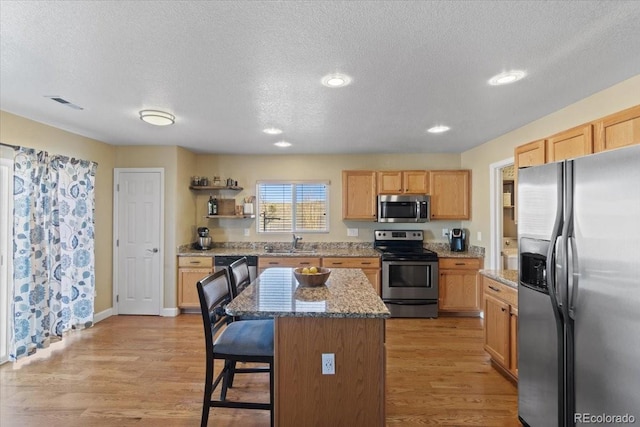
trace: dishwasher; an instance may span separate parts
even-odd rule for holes
[[[222,256],[214,255],[214,271],[219,271],[224,268],[228,268],[232,263],[241,258],[246,257],[241,255],[228,255]],[[258,256],[246,256],[249,272],[250,278],[252,282],[256,279],[257,275]]]

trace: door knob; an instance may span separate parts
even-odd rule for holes
[[[147,251],[154,253],[158,253],[159,251],[159,249],[158,248],[155,248],[151,249],[147,249]]]

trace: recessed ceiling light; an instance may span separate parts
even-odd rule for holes
[[[282,134],[283,131],[280,129],[272,127],[271,127],[263,130],[263,132],[267,134],[274,135]]]
[[[281,148],[285,148],[291,146],[292,144],[286,141],[279,141],[275,143],[274,144],[274,145]]]
[[[157,110],[142,110],[138,113],[140,114],[140,119],[150,124],[158,126],[163,126],[170,125],[175,123],[175,116],[169,113]]]
[[[432,133],[442,133],[447,131],[450,130],[450,127],[442,125],[438,125],[428,129],[427,132]]]
[[[336,73],[334,74],[327,75],[322,78],[322,85],[332,88],[337,88],[346,86],[350,84],[352,80],[352,78],[344,74]]]
[[[489,84],[495,86],[499,85],[503,85],[513,83],[520,80],[526,76],[526,72],[519,70],[512,70],[510,71],[504,72],[492,77],[489,81]]]

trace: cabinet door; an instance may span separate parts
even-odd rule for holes
[[[402,171],[377,171],[377,178],[378,194],[403,194],[403,181],[402,179],[403,175]]]
[[[478,272],[471,270],[440,270],[439,287],[439,311],[446,312],[468,312],[479,313],[480,309],[480,293],[478,283]]]
[[[572,158],[579,157],[593,153],[593,141],[592,124],[584,125],[562,132],[547,139],[547,161],[550,162],[558,161]]]
[[[366,275],[373,287],[378,296],[381,296],[380,270],[381,269],[363,269],[364,274]]]
[[[343,219],[348,220],[360,220],[375,221],[377,217],[377,206],[376,175],[376,171],[342,171],[342,203]]]
[[[504,368],[509,369],[509,341],[510,337],[509,332],[510,320],[509,305],[504,302],[489,295],[484,295],[484,302],[485,323],[484,336],[484,348],[497,363],[501,364]]]
[[[518,310],[512,306],[510,308],[510,355],[509,370],[517,379],[518,373],[517,357],[518,355],[517,330],[518,324]]]
[[[178,308],[199,308],[199,299],[196,286],[196,283],[200,280],[213,272],[212,268],[178,268]]]
[[[431,220],[445,219],[449,220],[466,219],[470,219],[470,170],[444,170],[442,171],[430,171],[429,183],[430,187],[431,203]]]
[[[594,153],[631,145],[640,144],[640,105],[639,105],[606,117],[600,120],[595,123],[594,142]]]
[[[515,162],[515,168],[516,170],[521,167],[527,167],[539,165],[546,163],[546,145],[545,140],[540,140],[522,145],[515,148],[514,156]]]
[[[322,259],[322,266],[328,268],[358,268],[362,269],[372,285],[377,294],[380,295],[381,290],[380,277],[380,259],[376,257],[328,257]]]
[[[420,194],[424,195],[429,193],[429,175],[428,171],[420,170],[413,170],[409,171],[403,171],[403,192],[407,194]]]

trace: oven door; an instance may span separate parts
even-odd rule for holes
[[[382,300],[438,300],[438,261],[382,261]]]

